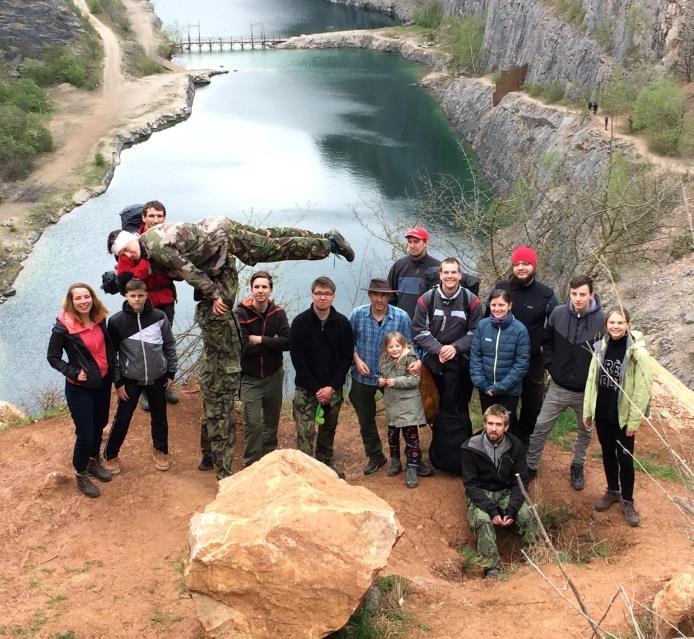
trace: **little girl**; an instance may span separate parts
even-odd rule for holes
[[[417,487],[417,467],[421,457],[421,452],[417,427],[426,423],[419,387],[419,374],[408,374],[408,366],[418,359],[405,338],[400,332],[390,332],[385,337],[382,351],[379,361],[380,374],[377,384],[383,391],[388,429],[388,438],[391,461],[387,473],[390,477],[398,474],[403,470],[400,458],[400,430],[405,438],[405,453],[407,465],[406,474],[406,487],[411,488]]]

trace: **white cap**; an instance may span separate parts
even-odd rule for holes
[[[129,243],[140,238],[137,234],[126,231],[121,231],[116,237],[112,245],[112,253],[117,257],[124,247]]]

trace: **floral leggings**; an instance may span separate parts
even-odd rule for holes
[[[421,451],[418,433],[418,426],[414,425],[412,426],[402,427],[388,426],[388,440],[390,456],[393,459],[399,459],[400,455],[400,432],[402,432],[405,443],[405,454],[408,466],[417,466],[421,458]]]

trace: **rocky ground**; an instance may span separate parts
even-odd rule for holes
[[[200,404],[195,386],[182,391],[182,402],[170,408],[171,471],[157,472],[151,458],[147,417],[138,410],[121,455],[123,470],[95,501],[76,493],[70,463],[73,425],[66,415],[0,432],[0,512],[4,513],[0,522],[0,636],[98,638],[203,637],[182,579],[188,520],[214,498],[217,484],[211,473],[197,472]],[[447,639],[451,637],[587,637],[587,627],[572,608],[557,595],[537,572],[523,563],[514,537],[501,538],[505,577],[500,583],[481,579],[478,569],[464,570],[459,547],[473,543],[466,524],[462,485],[458,479],[441,474],[423,480],[416,490],[407,490],[402,477],[388,478],[383,471],[369,478],[362,476],[363,453],[353,413],[350,408],[343,413],[337,437],[337,463],[346,470],[347,482],[368,487],[393,506],[406,532],[393,551],[384,573],[404,576],[411,586],[404,603],[408,639]],[[692,565],[692,524],[656,485],[639,473],[635,499],[644,519],[641,528],[627,529],[618,510],[598,515],[591,506],[605,486],[600,462],[594,456],[588,464],[586,490],[576,493],[568,486],[569,453],[550,445],[532,495],[545,506],[560,530],[558,541],[566,553],[581,557],[581,563],[567,565],[591,612],[599,618],[620,584],[633,599],[647,604],[670,576]],[[661,397],[654,404],[654,415],[670,440],[691,459],[692,411],[674,398]],[[647,427],[638,435],[637,452],[667,462],[668,454]],[[625,628],[625,608],[619,603],[606,620],[609,628]],[[294,446],[293,422],[283,419],[279,446]],[[556,567],[546,562],[541,569],[571,598]],[[668,494],[686,496],[686,489],[678,482],[659,481]],[[421,430],[424,442],[429,442],[428,430]]]

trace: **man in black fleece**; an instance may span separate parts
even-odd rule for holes
[[[467,498],[468,521],[475,535],[477,548],[486,577],[498,577],[500,572],[500,560],[497,547],[494,526],[509,527],[515,524],[525,543],[532,546],[537,540],[537,524],[525,501],[515,475],[517,473],[527,486],[527,471],[524,449],[519,439],[507,432],[509,427],[509,413],[502,405],[494,404],[484,412],[484,430],[468,439],[461,447],[462,478]]]
[[[353,332],[348,318],[336,311],[332,305],[335,293],[335,283],[327,277],[319,277],[311,284],[312,306],[293,319],[290,334],[290,354],[296,373],[293,412],[297,433],[297,449],[313,457],[315,448],[315,458],[329,466],[343,479],[345,474],[334,467],[333,445],[339,413],[343,400],[343,386],[353,359]]]

